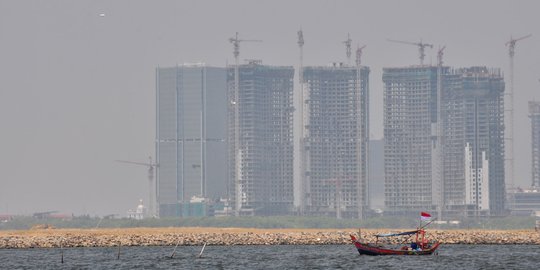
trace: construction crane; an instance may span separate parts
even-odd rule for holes
[[[443,46],[441,49],[440,46],[437,55],[437,114],[436,137],[436,147],[435,151],[436,165],[435,169],[436,171],[436,184],[438,187],[438,204],[437,208],[439,220],[442,220],[442,214],[444,207],[444,179],[443,168],[444,160],[443,162],[442,141],[443,131],[442,122],[442,78],[443,60],[444,50],[447,46]]]
[[[420,65],[423,65],[425,56],[425,49],[426,47],[430,48],[434,48],[432,44],[424,43],[422,41],[415,43],[416,42],[411,42],[395,40],[388,39],[388,41],[397,43],[401,43],[405,44],[414,45],[418,47],[419,51]]]
[[[513,135],[513,120],[514,122],[513,109],[514,75],[514,63],[515,47],[517,42],[530,37],[531,34],[515,39],[511,37],[509,41],[505,45],[509,47],[510,73],[510,88],[508,92],[507,91],[508,99],[508,129],[506,130],[507,134],[507,153],[510,155],[507,158],[508,166],[507,170],[507,174],[511,191],[509,194],[511,195],[510,200],[510,204],[513,204],[513,200],[514,174],[514,158]]]
[[[304,173],[306,169],[306,157],[305,136],[304,131],[306,124],[304,119],[305,101],[303,82],[303,54],[304,38],[302,28],[297,33],[297,43],[299,47],[299,67],[298,71],[299,85],[298,101],[295,106],[298,106],[298,112],[297,116],[299,120],[300,126],[298,134],[299,153],[298,158],[295,158],[296,164],[295,164],[296,176],[296,192],[294,195],[295,204],[298,208],[300,215],[304,215],[306,203],[306,194],[307,190],[306,185],[306,179],[308,176]]]
[[[149,162],[147,163],[141,162],[137,162],[122,160],[115,160],[118,162],[132,164],[144,166],[148,167],[148,172],[149,194],[149,216],[154,217],[156,216],[154,210],[154,201],[155,203],[154,196],[153,188],[154,186],[153,182],[154,178],[154,171],[157,166],[158,168],[158,164],[153,162],[152,158],[153,157],[149,156]]]
[[[351,55],[351,45],[352,41],[350,37],[350,33],[348,33],[347,38],[348,39],[342,42],[345,44],[346,48],[347,64],[350,65]]]
[[[233,106],[234,116],[234,136],[235,162],[235,209],[236,215],[239,215],[242,204],[242,192],[241,179],[242,175],[241,171],[241,162],[242,150],[240,146],[239,115],[239,55],[240,53],[239,48],[241,42],[262,42],[262,40],[247,40],[239,39],[239,34],[237,31],[234,38],[229,38],[229,42],[233,44],[233,54],[235,58],[235,74],[234,81],[235,85],[233,91],[232,99],[229,105]]]
[[[356,52],[356,64],[359,68],[361,65],[361,60],[363,49],[367,46],[365,45],[361,46],[363,47],[358,46]]]
[[[365,111],[363,122],[364,124],[363,128],[365,131],[362,137],[362,144],[365,145],[365,156],[362,157],[366,160],[365,179],[365,190],[369,191],[370,164],[369,145],[370,136],[369,133],[369,128],[370,124],[369,119],[369,99],[369,87],[365,91],[365,100],[368,101],[364,103]],[[361,60],[362,52],[366,45],[363,45],[361,48],[358,44],[356,52],[356,61],[357,91],[362,92],[362,75]],[[369,192],[362,192],[366,196],[360,201],[358,211],[358,218],[362,219],[364,215],[364,206],[369,206]]]

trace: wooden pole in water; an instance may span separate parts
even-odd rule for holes
[[[198,256],[198,258],[201,258],[205,247],[206,245],[206,243],[204,243],[204,244],[201,251]]]
[[[64,257],[63,244],[62,245],[63,241],[61,239],[60,243],[61,255],[61,262],[63,265],[64,261]]]
[[[180,240],[178,240],[176,245],[173,251],[173,252],[170,257],[172,259],[174,256],[177,248],[179,244]]]
[[[119,240],[118,247],[117,256],[117,260],[121,259],[120,258],[121,247],[121,243]]]

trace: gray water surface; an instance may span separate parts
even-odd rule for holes
[[[175,247],[122,247],[120,251],[120,259],[117,259],[118,248],[71,248],[63,249],[65,263],[61,263],[62,249],[0,249],[0,269],[540,269],[540,246],[534,245],[441,245],[438,255],[426,256],[371,256],[359,255],[352,245],[297,246],[206,246],[202,258],[197,258],[202,247],[178,247],[174,258],[169,258]]]

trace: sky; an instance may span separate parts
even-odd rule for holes
[[[375,140],[383,137],[382,82],[382,68],[419,64],[418,51],[415,46],[388,42],[387,39],[432,43],[435,49],[426,50],[425,63],[435,63],[437,47],[445,46],[444,64],[452,67],[485,66],[499,68],[509,75],[508,49],[504,44],[512,37],[533,36],[517,43],[515,61],[515,184],[525,188],[531,184],[530,122],[527,107],[530,100],[540,100],[540,29],[540,1],[528,0],[517,1],[459,0],[448,1],[416,0],[345,1],[339,0],[283,0],[261,1],[240,0],[220,1],[196,0],[192,1],[92,0],[36,1],[0,0],[0,214],[31,214],[35,212],[54,210],[64,213],[99,215],[115,214],[124,215],[128,209],[135,209],[139,199],[147,199],[147,167],[115,162],[119,159],[142,162],[154,155],[155,127],[155,68],[185,63],[203,62],[214,67],[234,63],[231,44],[227,41],[238,31],[242,39],[262,39],[262,43],[241,43],[240,59],[261,59],[264,64],[298,66],[297,31],[301,28],[304,34],[304,65],[326,65],[332,62],[346,62],[344,41],[349,32],[355,48],[364,45],[362,64],[371,67],[371,135]]]

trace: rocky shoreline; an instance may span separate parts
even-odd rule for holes
[[[206,244],[211,245],[335,245],[350,244],[350,234],[358,235],[358,230],[350,229],[335,230],[327,229],[322,230],[312,229],[259,229],[237,228],[135,228],[133,229],[55,229],[16,231],[0,231],[0,249],[29,248],[82,247],[150,246],[194,246]],[[532,244],[536,245],[540,244],[540,233],[532,230],[428,230],[427,236],[444,244]],[[361,238],[367,242],[375,242],[374,234],[399,231],[401,230],[366,229],[361,231]],[[406,241],[405,238],[394,238],[394,243]]]

